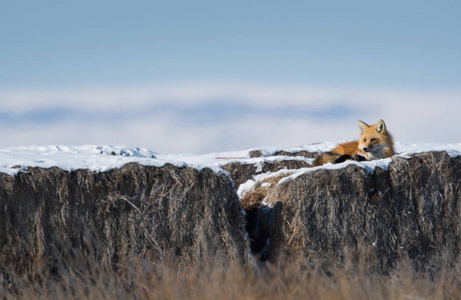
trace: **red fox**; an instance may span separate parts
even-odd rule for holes
[[[357,141],[347,142],[339,145],[331,151],[323,153],[314,161],[313,166],[319,166],[328,163],[339,163],[349,159],[359,160],[358,161],[379,159],[393,156],[395,154],[392,137],[386,128],[386,126],[383,120],[379,120],[375,125],[368,125],[362,121],[358,121],[359,127],[361,134],[360,139]]]

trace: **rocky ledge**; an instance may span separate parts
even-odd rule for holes
[[[409,259],[417,268],[436,269],[444,263],[453,263],[458,260],[461,247],[461,163],[461,157],[452,157],[446,152],[428,152],[404,157],[393,157],[391,162],[383,167],[368,168],[361,163],[350,163],[339,169],[315,168],[295,171],[285,170],[263,176],[241,199],[242,205],[251,217],[247,226],[252,242],[252,248],[262,259],[275,260],[282,255],[292,260],[302,260],[328,270],[352,260],[375,270],[385,272],[403,260]]]
[[[252,260],[248,246],[261,261],[275,261],[281,256],[319,267],[328,272],[337,266],[352,261],[381,272],[385,272],[403,260],[410,260],[417,268],[436,269],[443,262],[453,263],[458,260],[461,246],[461,158],[442,151],[415,154],[405,157],[398,156],[370,167],[369,163],[349,162],[331,168],[325,167],[312,168],[309,162],[317,153],[301,153],[302,157],[285,157],[287,153],[278,153],[284,157],[253,164],[236,161],[220,166],[229,172],[170,165],[148,167],[134,162],[106,172],[94,172],[86,169],[67,171],[57,168],[27,168],[14,175],[0,174],[0,273],[38,271],[56,273],[74,264],[91,264],[103,260],[116,269],[122,266],[127,257],[139,257],[150,261],[173,260],[193,262],[212,257],[237,260],[245,264]]]

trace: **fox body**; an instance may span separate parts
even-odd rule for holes
[[[328,163],[337,163],[342,162],[348,159],[363,160],[371,160],[385,158],[393,156],[395,154],[392,137],[388,131],[383,120],[379,120],[375,125],[369,125],[360,120],[358,123],[361,135],[359,140],[340,144],[335,148],[328,152],[326,152],[319,156],[314,162],[314,166],[319,166]]]

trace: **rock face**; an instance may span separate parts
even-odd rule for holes
[[[345,168],[337,170],[319,169],[275,185],[262,195],[255,195],[253,199],[261,199],[265,196],[264,203],[260,205],[257,215],[257,225],[253,233],[253,250],[260,253],[263,258],[274,260],[280,255],[299,260],[308,261],[328,270],[350,258],[364,264],[369,268],[385,272],[404,259],[410,259],[416,267],[433,270],[440,267],[442,262],[455,262],[459,257],[461,246],[461,157],[452,158],[445,152],[431,152],[422,154],[416,154],[409,158],[394,157],[387,170],[378,168],[373,172],[368,172],[358,165],[350,165]],[[261,193],[261,189],[255,189],[253,193]]]
[[[21,273],[32,270],[52,273],[71,264],[90,264],[104,261],[115,267],[122,265],[126,256],[147,257],[152,261],[171,259],[194,261],[210,255],[238,259],[244,262],[247,258],[247,248],[245,238],[245,216],[230,178],[224,174],[217,174],[209,169],[198,170],[186,167],[180,168],[168,164],[160,168],[142,166],[138,164],[130,164],[108,172],[96,173],[86,170],[67,172],[57,168],[45,169],[31,168],[14,176],[0,174],[0,273],[3,266]]]
[[[105,263],[115,269],[120,268],[127,257],[145,258],[149,261],[175,260],[191,262],[204,260],[208,257],[220,257],[248,263],[246,229],[250,237],[252,249],[263,260],[276,261],[280,256],[317,266],[328,272],[337,266],[351,260],[373,270],[386,272],[401,261],[408,259],[419,268],[434,270],[443,263],[459,260],[461,244],[461,157],[452,158],[445,152],[430,152],[413,155],[409,158],[393,157],[387,171],[378,167],[373,171],[367,171],[360,162],[336,170],[321,168],[307,171],[310,164],[301,158],[260,159],[258,164],[231,163],[222,167],[232,175],[218,174],[209,169],[197,169],[167,165],[160,168],[130,164],[108,172],[94,173],[88,170],[64,171],[58,168],[45,169],[31,168],[14,176],[0,174],[0,275],[5,276],[10,270],[28,274],[30,270],[58,274],[60,269],[69,269],[76,265]],[[255,183],[253,188],[239,200],[236,189],[239,185],[265,172],[275,172]],[[287,178],[297,172],[299,176]]]

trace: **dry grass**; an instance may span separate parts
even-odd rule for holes
[[[442,271],[435,275],[415,272],[410,266],[410,262],[404,262],[389,274],[368,273],[349,262],[329,275],[305,265],[291,261],[281,260],[274,264],[267,263],[258,270],[251,265],[244,265],[236,261],[228,261],[215,257],[192,262],[166,261],[155,263],[146,258],[137,256],[130,259],[114,268],[101,261],[97,262],[80,257],[81,262],[76,261],[71,265],[64,266],[55,274],[42,274],[32,271],[27,274],[17,275],[7,272],[0,276],[0,298],[5,299],[208,299],[365,299],[403,299],[407,300],[436,299],[455,299],[461,294],[461,272],[460,263],[456,266],[442,266]]]

